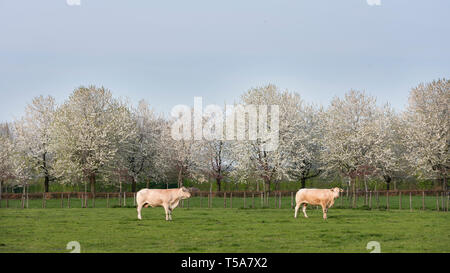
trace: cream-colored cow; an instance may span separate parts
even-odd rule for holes
[[[308,204],[313,205],[321,205],[323,212],[323,218],[327,220],[327,214],[328,208],[334,205],[334,200],[339,196],[339,192],[343,192],[343,190],[336,187],[332,189],[300,189],[296,194],[296,204],[294,217],[297,218],[298,210],[303,203],[303,212],[306,219],[308,217],[306,213],[306,208]]]
[[[138,219],[142,219],[141,215],[141,211],[142,207],[148,208],[148,206],[155,207],[164,207],[166,216],[166,220],[172,220],[172,212],[178,205],[181,199],[187,199],[191,197],[190,191],[184,187],[180,188],[172,189],[143,189],[138,192],[136,198],[137,203],[137,207]]]

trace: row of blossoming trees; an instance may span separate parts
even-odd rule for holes
[[[449,132],[450,80],[442,79],[425,84],[420,84],[411,90],[407,108],[402,112],[396,112],[389,104],[378,105],[375,98],[363,92],[351,90],[342,97],[335,97],[327,107],[310,104],[302,100],[299,94],[281,90],[272,85],[251,89],[242,95],[239,104],[244,105],[279,105],[279,136],[277,150],[266,150],[263,139],[234,141],[221,139],[205,140],[175,140],[171,135],[171,128],[174,118],[156,114],[144,100],[135,107],[125,100],[115,98],[107,89],[93,86],[77,88],[63,104],[57,105],[52,97],[37,96],[27,107],[23,117],[11,123],[2,124],[0,132],[0,185],[27,185],[34,181],[43,181],[46,193],[51,183],[84,183],[94,195],[96,182],[116,184],[121,188],[123,181],[131,181],[132,191],[136,191],[136,181],[178,182],[179,187],[187,177],[198,182],[215,181],[220,192],[224,179],[256,185],[257,189],[266,191],[277,187],[281,181],[301,181],[303,188],[308,179],[319,176],[326,178],[338,177],[354,191],[357,180],[367,189],[367,179],[378,179],[388,184],[396,177],[414,177],[436,180],[446,190],[449,167]]]

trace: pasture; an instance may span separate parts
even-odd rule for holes
[[[368,253],[366,246],[369,241],[380,242],[381,252],[450,252],[450,216],[447,212],[427,210],[379,210],[330,208],[326,222],[322,218],[322,211],[314,208],[308,208],[308,218],[293,219],[293,210],[287,207],[281,208],[245,208],[236,206],[232,208],[223,208],[223,203],[214,208],[187,207],[185,202],[184,208],[175,209],[172,222],[165,222],[163,208],[148,208],[143,210],[143,221],[136,219],[136,210],[132,206],[120,208],[56,208],[34,208],[26,209],[14,208],[0,208],[0,252],[50,252],[59,253],[70,252],[65,248],[69,241],[78,241],[81,246],[81,252],[160,252],[168,253],[177,252],[232,252],[236,253],[255,252],[345,252]]]

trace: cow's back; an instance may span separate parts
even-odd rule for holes
[[[145,203],[153,207],[157,206],[161,206],[165,203],[166,203],[170,202],[173,190],[169,189],[141,189],[137,194],[137,201]]]

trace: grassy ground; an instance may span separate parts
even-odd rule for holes
[[[264,209],[222,208],[187,208],[185,203],[185,208],[178,208],[173,212],[173,222],[165,222],[163,208],[151,208],[143,210],[143,221],[137,220],[135,208],[66,208],[0,209],[0,252],[69,252],[66,248],[68,241],[78,241],[81,245],[81,252],[358,252],[367,253],[366,246],[369,241],[378,241],[381,246],[381,252],[450,252],[450,216],[449,212],[396,210],[391,211],[330,208],[328,220],[322,220],[322,210],[308,209],[309,218],[293,219],[293,210],[287,208],[281,209],[268,208]]]

